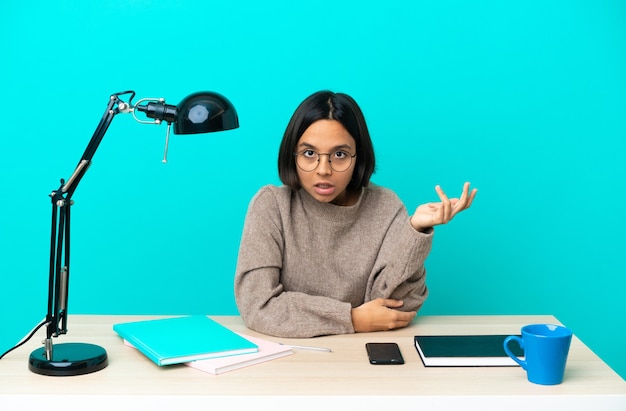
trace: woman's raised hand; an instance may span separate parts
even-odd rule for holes
[[[470,193],[470,183],[466,182],[463,187],[463,191],[460,198],[455,198],[449,199],[438,184],[435,189],[441,201],[428,203],[418,206],[410,220],[411,225],[418,231],[424,231],[437,225],[445,224],[452,220],[455,215],[464,210],[470,207],[477,193],[476,187]]]

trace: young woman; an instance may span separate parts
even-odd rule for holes
[[[395,192],[369,183],[375,168],[374,150],[362,111],[354,100],[345,94],[322,91],[307,97],[295,111],[287,127],[279,150],[278,169],[283,186],[263,186],[250,202],[241,241],[235,278],[235,294],[237,306],[247,327],[266,334],[285,337],[303,337],[394,329],[408,325],[427,297],[424,263],[431,248],[434,226],[447,223],[458,213],[469,208],[476,194],[476,189],[469,191],[469,183],[465,183],[460,199],[449,199],[439,186],[435,188],[441,202],[420,205],[411,217]]]

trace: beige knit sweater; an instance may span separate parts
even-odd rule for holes
[[[371,185],[363,191],[356,205],[347,207],[319,202],[303,190],[295,191],[285,186],[268,186],[262,188],[250,202],[241,240],[235,278],[235,297],[240,314],[248,328],[270,335],[286,337],[308,337],[355,332],[351,320],[351,309],[379,297],[400,299],[404,301],[403,311],[419,310],[427,295],[424,263],[431,248],[433,232],[421,233],[411,227],[407,210],[395,193],[388,189]]]

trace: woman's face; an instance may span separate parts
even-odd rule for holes
[[[346,191],[355,167],[356,157],[342,161],[350,163],[349,167],[343,171],[334,171],[330,164],[335,159],[333,166],[338,169],[339,160],[356,155],[356,144],[354,139],[339,121],[333,120],[317,120],[307,128],[299,140],[295,149],[299,156],[304,156],[315,168],[311,171],[305,171],[297,165],[297,173],[301,187],[318,201],[342,205],[353,205],[357,200]],[[315,164],[315,153],[322,154],[319,158],[319,162]]]

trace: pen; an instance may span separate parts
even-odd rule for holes
[[[333,351],[329,348],[321,347],[308,346],[296,345],[287,344],[279,343],[282,345],[295,349],[311,350],[316,351],[331,352]]]

